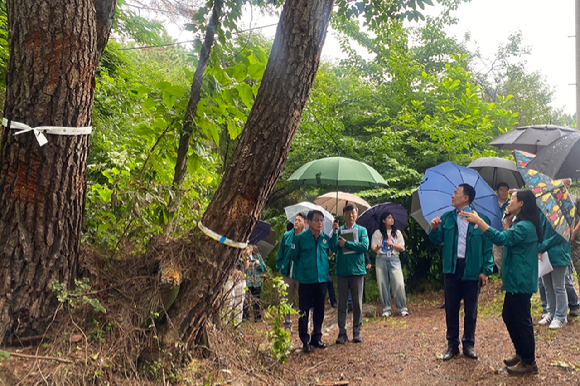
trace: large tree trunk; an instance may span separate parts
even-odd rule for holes
[[[247,240],[282,170],[303,110],[315,78],[334,0],[287,0],[280,19],[274,43],[258,94],[237,147],[220,185],[202,220],[206,227],[232,240],[241,241]],[[219,292],[236,260],[240,250],[223,245],[206,236],[193,235],[199,238],[199,254],[192,257],[191,265],[200,267],[183,282],[179,295],[169,313],[170,327],[163,334],[163,340],[167,348],[180,341],[188,347],[208,318],[214,315]]]
[[[0,342],[8,337],[32,335],[43,332],[55,311],[56,296],[48,287],[54,279],[70,285],[76,275],[86,186],[85,175],[89,135],[69,136],[47,135],[48,144],[40,148],[32,132],[13,137],[15,130],[1,129],[0,172]],[[33,127],[44,126],[82,127],[90,126],[93,103],[95,71],[109,36],[117,0],[7,0],[10,52],[4,117]]]
[[[223,0],[215,0],[212,9],[211,17],[207,27],[197,66],[190,91],[190,97],[187,108],[182,129],[180,136],[173,182],[173,186],[175,190],[175,197],[170,204],[169,209],[169,219],[164,231],[167,235],[172,234],[174,227],[175,215],[181,203],[181,190],[187,171],[189,145],[194,126],[194,121],[197,111],[198,104],[201,99],[201,93],[203,82],[203,77],[214,41],[223,7]]]

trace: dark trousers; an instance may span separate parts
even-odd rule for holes
[[[331,305],[336,306],[337,302],[334,288],[332,279],[331,279],[330,275],[329,275],[327,283],[327,287],[329,298]]]
[[[260,303],[261,291],[261,287],[247,287],[248,290],[246,294],[245,299],[243,310],[243,318],[247,320],[249,317],[249,312],[250,304],[252,304],[254,312],[254,320],[256,321],[261,320]]]
[[[445,308],[446,318],[448,347],[456,350],[459,346],[459,313],[462,298],[464,302],[464,331],[462,339],[462,344],[464,348],[469,347],[474,347],[478,302],[478,298],[480,285],[479,280],[463,280],[463,276],[465,268],[465,259],[457,259],[456,269],[454,274],[444,274],[445,300]]]
[[[502,317],[513,343],[516,352],[522,359],[522,363],[531,364],[535,362],[535,343],[533,325],[531,314],[531,298],[532,294],[528,293],[512,293],[506,292],[503,306]]]
[[[327,287],[327,282],[315,283],[310,284],[300,283],[299,288],[299,336],[303,344],[321,340],[322,334],[321,330],[324,317],[324,305]],[[313,328],[311,337],[308,332],[308,327],[309,311],[312,304],[313,310]]]

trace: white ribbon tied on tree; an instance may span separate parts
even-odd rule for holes
[[[20,135],[32,131],[40,146],[44,146],[48,141],[44,134],[59,135],[67,135],[71,136],[76,135],[90,135],[92,132],[92,127],[67,127],[47,126],[31,127],[25,124],[19,122],[11,121],[3,117],[2,125],[7,128],[13,130],[19,130],[13,135]]]

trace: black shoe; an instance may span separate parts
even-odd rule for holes
[[[448,348],[448,349],[444,355],[443,356],[443,361],[448,361],[452,359],[459,354],[459,349],[457,348]]]
[[[353,336],[353,343],[360,343],[362,342],[362,338],[361,338],[360,334],[357,334]]]
[[[331,308],[335,308],[336,310],[337,306],[337,303],[331,303]]]
[[[478,359],[478,357],[473,347],[464,347],[463,349],[463,353],[465,357],[472,359]]]
[[[345,344],[348,340],[348,336],[345,334],[339,334],[339,335],[336,340],[336,344]]]
[[[310,344],[309,343],[305,343],[304,342],[302,351],[305,353],[310,353],[312,350],[312,348]]]
[[[323,349],[327,348],[327,344],[326,344],[321,341],[312,341],[310,345],[313,347],[321,349]]]

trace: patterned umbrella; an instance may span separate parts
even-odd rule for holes
[[[514,153],[518,169],[522,175],[527,186],[536,196],[536,203],[538,207],[546,217],[555,231],[568,241],[570,237],[571,227],[574,221],[575,207],[571,197],[563,183],[559,180],[555,180],[535,170],[527,168],[528,163],[534,158],[533,154],[523,152],[515,150]]]

